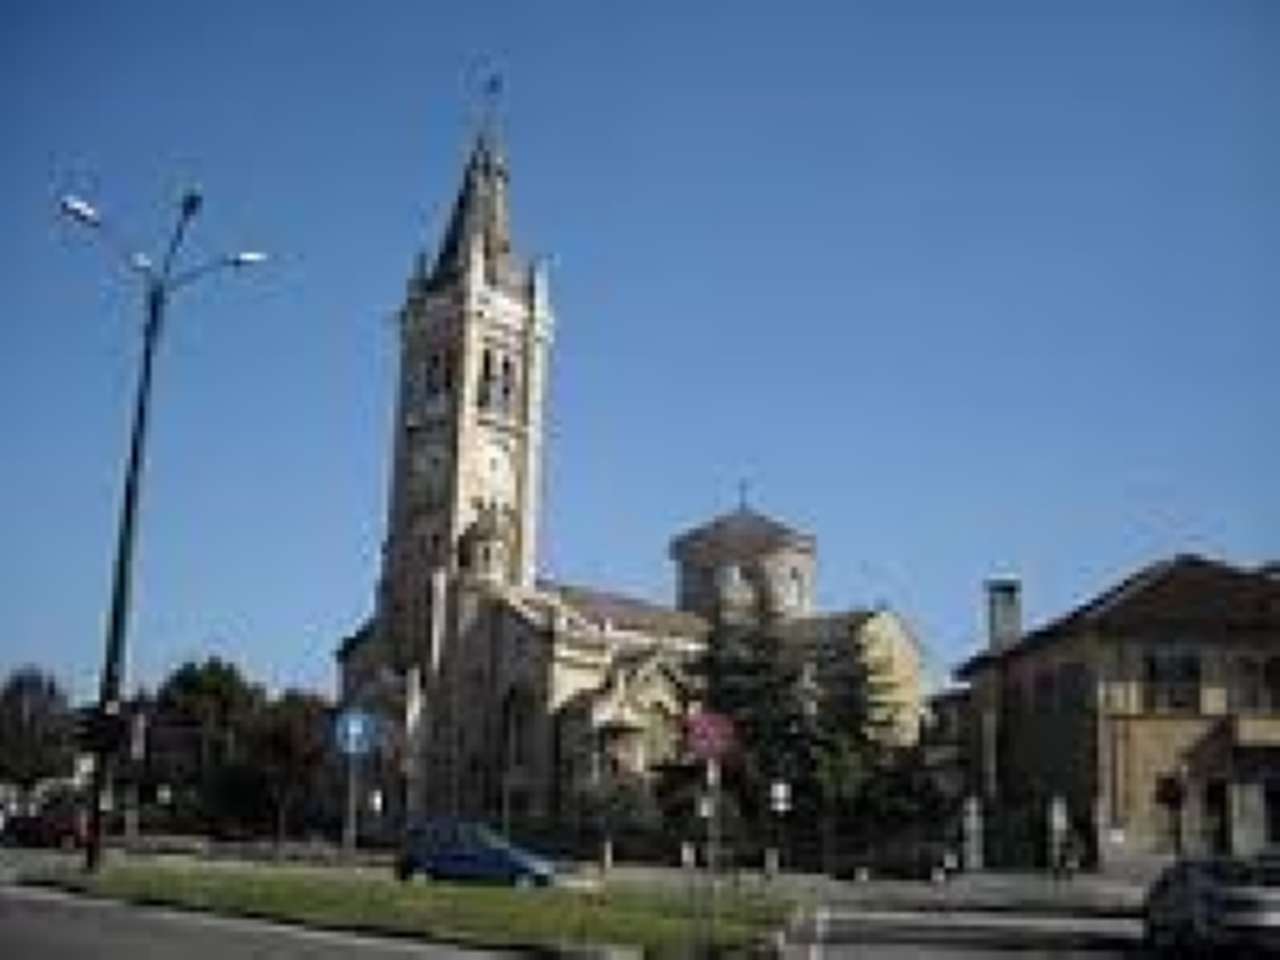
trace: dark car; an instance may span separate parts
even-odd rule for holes
[[[38,814],[10,816],[5,824],[3,836],[6,843],[13,846],[69,849],[83,845],[85,834],[84,816],[80,811],[69,808],[45,809]]]
[[[513,844],[484,824],[463,820],[438,819],[410,827],[396,863],[396,875],[402,880],[408,880],[417,872],[435,880],[471,881],[510,884],[517,886],[544,886],[552,882],[556,871],[550,861]]]
[[[1215,956],[1237,949],[1244,955],[1280,955],[1280,860],[1268,856],[1251,859],[1184,860],[1169,866],[1153,884],[1144,904],[1144,933],[1148,944],[1156,954],[1172,956],[1211,952]]]

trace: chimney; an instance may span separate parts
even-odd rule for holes
[[[988,607],[988,635],[990,652],[999,652],[1010,648],[1020,640],[1022,627],[1021,616],[1020,580],[1009,577],[989,579],[986,584]]]

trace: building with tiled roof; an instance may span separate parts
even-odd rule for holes
[[[1012,861],[1044,858],[1047,812],[1055,796],[1065,801],[1071,822],[1105,862],[1178,853],[1249,853],[1280,841],[1280,579],[1266,569],[1246,569],[1195,555],[1180,555],[1145,567],[1066,613],[1028,632],[1021,631],[1018,582],[1004,578],[988,584],[989,636],[987,646],[960,665],[955,674],[969,685],[966,751],[971,785],[988,810],[989,824],[1021,824],[1022,836],[991,835],[997,857]]]

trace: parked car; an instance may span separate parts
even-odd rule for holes
[[[75,808],[46,809],[35,815],[13,815],[7,818],[3,834],[5,843],[11,846],[71,849],[83,845],[86,831],[84,814]]]
[[[475,822],[450,819],[438,819],[411,826],[396,862],[396,876],[406,881],[418,872],[431,879],[503,883],[519,886],[543,886],[551,883],[555,875],[554,867],[549,860],[515,845],[485,825]]]
[[[1280,860],[1271,856],[1251,859],[1183,860],[1168,867],[1152,885],[1144,905],[1144,934],[1149,947],[1159,955],[1179,956],[1199,952],[1220,955],[1237,948],[1244,956],[1280,955]]]

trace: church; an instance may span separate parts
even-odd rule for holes
[[[382,719],[382,749],[394,767],[388,799],[395,817],[445,814],[493,819],[565,817],[576,790],[621,770],[642,780],[685,757],[684,720],[698,700],[687,666],[706,648],[714,624],[767,617],[798,643],[860,643],[888,680],[889,737],[902,744],[915,743],[922,707],[920,645],[902,619],[887,608],[820,615],[814,610],[817,540],[745,505],[674,537],[669,554],[677,566],[677,595],[672,608],[602,589],[540,580],[537,554],[544,429],[544,396],[556,328],[545,266],[519,258],[511,239],[508,162],[492,128],[476,136],[437,256],[418,255],[399,314],[400,358],[386,532],[373,616],[337,650],[342,704],[364,706]]]

